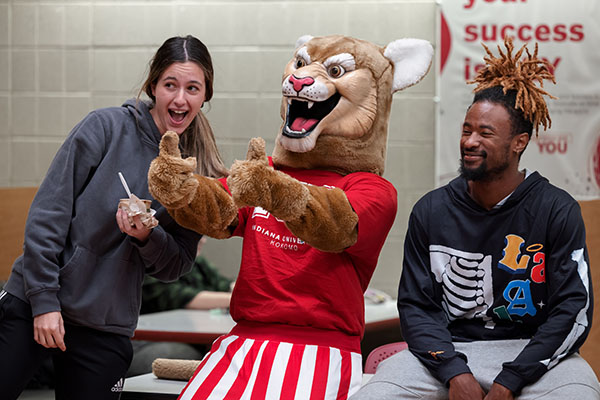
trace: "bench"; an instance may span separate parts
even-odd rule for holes
[[[9,188],[0,188],[0,281],[7,281],[13,264],[15,260],[23,251],[23,244],[25,224],[30,206],[38,187],[11,187]]]

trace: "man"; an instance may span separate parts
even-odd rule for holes
[[[564,191],[552,185],[537,172],[518,169],[519,160],[529,141],[534,127],[551,124],[543,96],[549,94],[534,85],[542,79],[553,79],[544,62],[527,53],[527,62],[520,60],[523,48],[512,57],[512,41],[505,42],[508,52],[495,59],[488,49],[487,65],[478,75],[474,99],[465,116],[460,144],[461,156],[460,176],[445,186],[427,194],[415,205],[409,221],[398,300],[402,331],[411,351],[403,351],[381,363],[375,375],[353,399],[522,399],[600,399],[600,387],[592,369],[577,353],[591,327],[593,301],[584,227],[578,203]]]

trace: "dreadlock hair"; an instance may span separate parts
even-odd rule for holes
[[[513,124],[513,135],[525,132],[531,137],[534,126],[537,137],[540,123],[546,129],[551,127],[551,119],[543,96],[546,95],[553,99],[557,99],[543,89],[543,80],[547,79],[555,83],[554,75],[550,71],[548,62],[537,58],[538,52],[538,46],[536,42],[534,54],[530,54],[525,43],[518,52],[513,55],[514,46],[511,37],[505,37],[504,42],[507,51],[505,54],[498,44],[499,57],[495,57],[486,45],[482,44],[488,56],[483,58],[487,66],[479,70],[475,78],[467,83],[477,83],[473,103],[485,100],[503,105],[509,113]],[[524,50],[527,56],[521,60]],[[534,82],[539,82],[539,88]]]

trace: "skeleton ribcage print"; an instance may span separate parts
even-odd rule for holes
[[[482,318],[486,323],[487,328],[493,329],[494,325],[490,317],[485,314],[493,302],[493,294],[491,264],[492,256],[479,253],[471,253],[439,245],[429,245],[431,269],[437,282],[442,284],[443,290],[443,307],[450,321],[460,318]]]

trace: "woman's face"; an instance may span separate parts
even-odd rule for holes
[[[182,63],[173,63],[164,71],[152,88],[152,92],[155,97],[155,104],[150,112],[162,136],[167,131],[173,131],[181,135],[197,115],[205,100],[205,79],[203,70],[195,63],[190,61]]]

